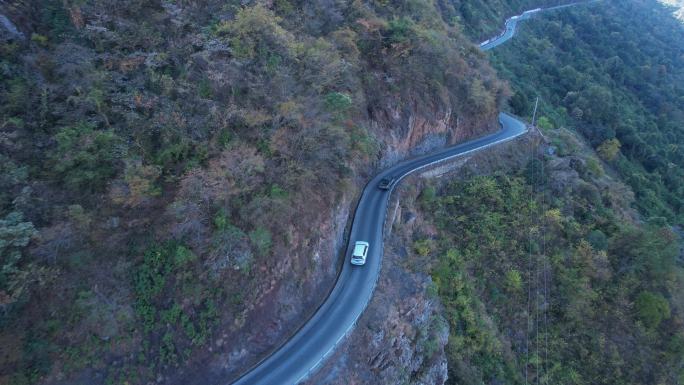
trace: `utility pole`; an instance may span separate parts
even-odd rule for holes
[[[537,97],[536,100],[534,109],[532,122],[532,126],[535,126],[537,110],[538,107],[539,97]]]

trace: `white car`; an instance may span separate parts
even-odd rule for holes
[[[364,265],[366,261],[367,254],[369,249],[369,243],[362,241],[357,241],[354,247],[351,259],[351,263],[354,265]]]

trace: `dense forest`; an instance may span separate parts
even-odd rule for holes
[[[680,256],[680,239],[662,220],[636,224],[628,208],[630,202],[628,188],[606,174],[598,158],[567,132],[553,138],[574,149],[561,156],[540,154],[523,170],[513,175],[476,176],[449,183],[440,188],[428,187],[420,195],[419,204],[438,229],[438,237],[417,233],[413,247],[416,264],[432,274],[433,290],[443,303],[450,330],[447,352],[449,365],[449,384],[533,384],[684,384],[684,270]]]
[[[493,51],[491,57],[502,77],[510,79],[514,94],[509,103],[513,112],[531,118],[536,96],[540,97],[538,124],[548,140],[525,169],[513,175],[473,176],[465,172],[460,180],[424,189],[419,198],[422,211],[439,231],[415,234],[413,255],[434,280],[433,292],[442,300],[451,331],[447,348],[450,384],[544,383],[549,384],[684,384],[684,268],[679,227],[682,223],[684,94],[684,26],[671,15],[672,10],[654,1],[605,2],[544,14],[523,24],[516,38]]]
[[[671,16],[672,10],[653,1],[632,1],[616,3],[601,3],[548,13],[525,24],[516,39],[494,52],[492,58],[503,77],[510,79],[515,93],[511,101],[513,112],[530,117],[536,95],[541,101],[539,124],[543,129],[566,127],[580,132],[629,185],[637,195],[636,204],[646,217],[664,217],[669,223],[681,225],[684,218],[684,146],[684,29],[679,21]]]

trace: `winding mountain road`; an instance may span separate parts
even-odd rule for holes
[[[383,250],[383,231],[391,190],[381,190],[377,186],[381,179],[388,177],[396,178],[394,186],[405,176],[423,168],[515,139],[527,132],[527,125],[509,114],[501,113],[498,118],[502,128],[498,132],[425,155],[401,162],[379,173],[365,186],[353,220],[342,270],[334,287],[329,296],[308,322],[291,338],[276,351],[236,381],[232,385],[285,385],[296,384],[308,377],[334,350],[353,328],[370,301],[380,273]],[[489,50],[510,39],[515,34],[517,22],[528,18],[543,9],[535,9],[510,18],[506,22],[506,28],[502,34],[481,44],[481,49]],[[349,261],[354,244],[357,240],[370,242],[366,266],[353,266]]]
[[[279,349],[260,364],[237,381],[235,385],[246,385],[251,384],[270,385],[297,384],[317,368],[351,330],[371,299],[380,271],[383,252],[383,229],[391,190],[381,190],[377,186],[381,179],[390,176],[399,179],[422,168],[511,140],[527,132],[526,124],[507,114],[502,113],[499,118],[503,129],[495,133],[423,156],[401,162],[377,174],[365,187],[356,210],[351,230],[344,264],[335,286],[330,295],[306,325]],[[355,240],[369,241],[370,245],[366,264],[362,266],[355,266],[348,262]]]

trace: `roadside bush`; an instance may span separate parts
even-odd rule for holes
[[[422,239],[424,240],[419,240],[415,242],[414,241],[413,247],[414,251],[421,257],[425,257],[431,253],[433,247],[433,243],[431,240],[427,239]]]

